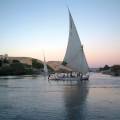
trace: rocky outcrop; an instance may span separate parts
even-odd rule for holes
[[[69,68],[61,64],[63,63],[60,61],[48,61],[47,64],[56,72],[71,72],[73,70]]]

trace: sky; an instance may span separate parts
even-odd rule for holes
[[[62,61],[64,57],[67,46],[69,30],[69,19],[67,7],[68,5],[70,10],[76,26],[78,32],[82,43],[84,47],[85,54],[90,67],[100,67],[106,64],[111,65],[116,64],[120,64],[120,0],[0,0],[0,54],[4,54],[6,53],[10,56],[23,56],[37,58],[43,60],[43,53],[45,53],[46,59],[48,61],[53,60]]]

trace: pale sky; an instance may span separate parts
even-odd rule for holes
[[[37,58],[43,60],[43,50],[45,53],[46,59],[47,61],[52,60],[63,60],[67,45],[68,39],[69,26],[68,11],[66,6],[70,6],[69,7],[82,43],[84,45],[84,49],[87,60],[90,67],[98,67],[103,66],[106,64],[111,65],[116,64],[120,64],[120,0],[0,0],[0,54],[4,54],[6,53],[10,56],[24,56]]]

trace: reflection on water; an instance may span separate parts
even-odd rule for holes
[[[91,74],[90,79],[89,81],[85,81],[77,83],[78,82],[72,81],[73,82],[67,81],[48,81],[45,77],[41,76],[16,76],[0,77],[0,120],[120,120],[120,113],[119,115],[120,107],[120,77],[113,77],[105,75],[99,74]]]
[[[77,119],[84,120],[85,118],[86,103],[86,99],[88,94],[89,87],[88,89],[88,81],[83,81],[85,82],[80,82],[78,85],[69,87],[65,87],[64,90],[64,98],[65,106],[67,114],[67,117],[65,117],[69,120],[79,120]]]

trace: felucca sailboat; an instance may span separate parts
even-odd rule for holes
[[[89,71],[89,69],[86,59],[83,48],[83,45],[81,43],[77,30],[75,25],[71,14],[69,9],[68,8],[69,14],[69,35],[67,48],[65,56],[63,61],[63,65],[64,65],[72,69],[73,72],[76,72],[81,74],[82,76],[80,76],[84,78],[81,79],[88,79],[88,75],[85,77],[83,77],[83,75],[86,75]]]
[[[83,48],[83,45],[81,43],[77,30],[72,17],[70,12],[68,8],[69,14],[69,35],[67,49],[65,54],[64,59],[62,63],[59,68],[63,66],[63,64],[66,68],[70,68],[71,70],[72,71],[68,71],[64,74],[61,75],[63,76],[58,75],[54,77],[53,77],[49,79],[62,80],[87,80],[89,79],[89,75],[87,74],[89,71],[88,65],[86,60]]]

